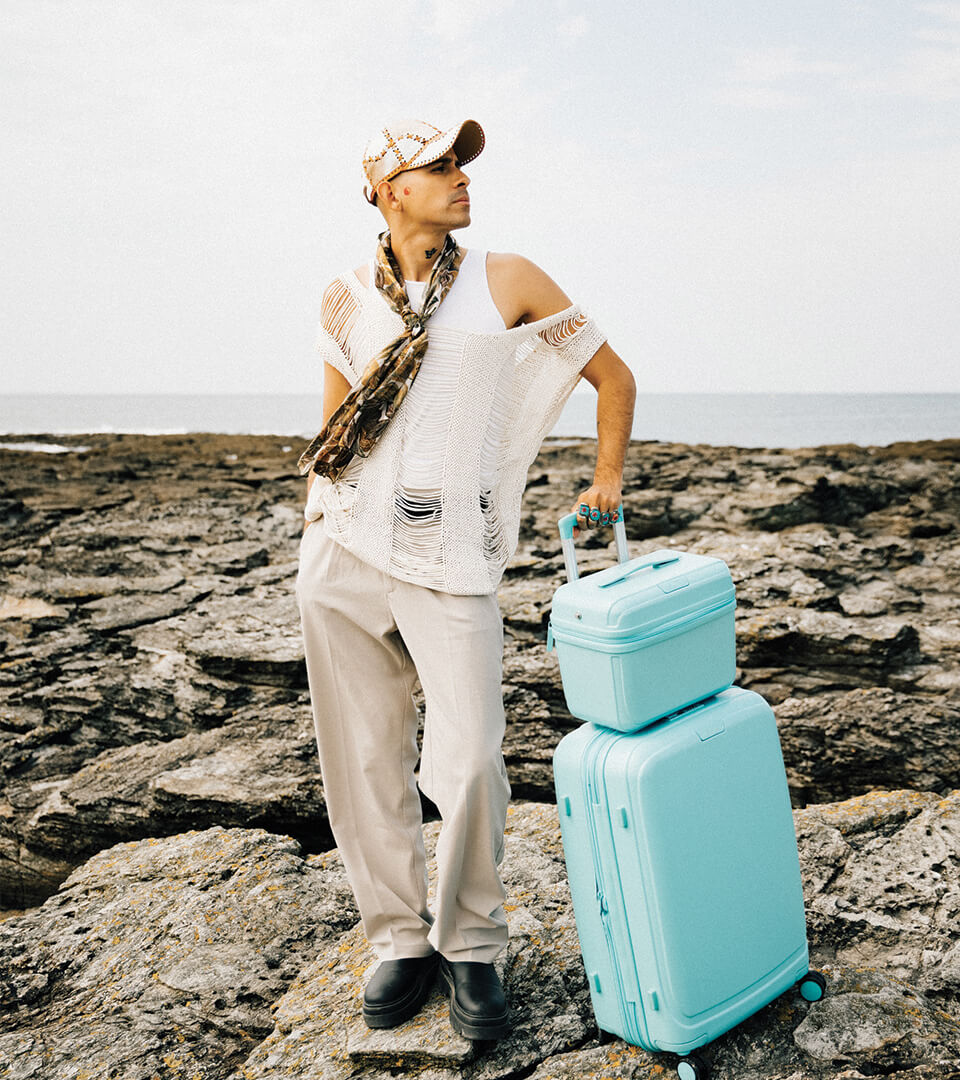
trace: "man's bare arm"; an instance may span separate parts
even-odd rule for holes
[[[581,371],[581,376],[591,383],[597,391],[597,421],[598,449],[593,485],[582,493],[570,510],[576,511],[581,503],[598,508],[602,512],[615,510],[621,503],[623,468],[632,430],[636,392],[635,378],[629,368],[605,341]],[[580,530],[574,528],[574,535],[578,535]]]
[[[346,396],[350,389],[350,384],[347,380],[334,366],[324,362],[324,373],[322,413],[322,427]],[[317,474],[311,470],[307,475],[307,498]],[[303,529],[304,533],[310,522],[305,520]]]
[[[596,507],[602,512],[616,509],[622,498],[622,471],[631,434],[636,391],[635,380],[629,368],[608,344],[604,343],[581,371],[581,376],[593,385],[598,394],[597,411],[598,451],[593,485],[581,494],[572,509],[576,510],[582,502]],[[511,326],[542,319],[570,307],[572,302],[559,286],[536,264],[519,255],[490,252],[487,265],[491,294],[507,325]]]

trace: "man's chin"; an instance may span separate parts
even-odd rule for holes
[[[444,221],[439,218],[425,221],[424,224],[450,231],[465,228],[471,224],[471,216],[468,208],[466,211],[460,210],[453,214],[450,214]]]

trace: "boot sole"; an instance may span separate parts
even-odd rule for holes
[[[457,1033],[471,1040],[497,1040],[505,1037],[510,1033],[509,1010],[505,1009],[501,1015],[485,1018],[481,1020],[464,1014],[458,1005],[455,994],[455,982],[441,964],[440,972],[450,992],[450,1024]]]
[[[363,1018],[368,1028],[377,1029],[395,1027],[416,1015],[425,1003],[433,988],[439,963],[439,954],[436,954],[436,961],[426,968],[420,978],[405,997],[387,1006],[371,1007],[364,1003],[362,1009]]]

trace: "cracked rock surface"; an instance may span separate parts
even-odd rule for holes
[[[547,442],[529,473],[518,546],[498,593],[505,624],[504,693],[508,722],[504,751],[513,792],[504,878],[511,896],[511,944],[498,962],[511,1000],[515,1032],[494,1048],[471,1044],[453,1034],[439,987],[421,1015],[399,1030],[372,1032],[359,1020],[359,997],[372,964],[325,817],[294,593],[304,485],[294,467],[300,444],[280,437],[94,435],[56,440],[91,448],[77,454],[0,453],[0,913],[0,1078],[341,1076],[536,1077],[671,1075],[675,1059],[600,1038],[590,1009],[553,808],[552,752],[576,722],[566,710],[556,657],[543,647],[552,594],[565,577],[556,522],[593,478],[594,441]],[[775,707],[795,811],[813,963],[829,980],[829,995],[813,1006],[787,994],[707,1048],[715,1077],[760,1080],[960,1077],[960,811],[960,442],[777,451],[633,442],[623,478],[625,517],[632,555],[673,546],[724,559],[737,586],[737,683],[762,693]],[[578,539],[580,570],[598,570],[615,558],[609,532]],[[425,799],[427,851],[441,827]]]
[[[305,484],[294,469],[299,446],[278,437],[94,435],[61,440],[90,448],[81,454],[0,453],[0,910],[22,909],[40,903],[78,862],[111,843],[215,824],[263,827],[293,836],[311,853],[331,844],[320,792],[294,589]],[[879,448],[842,447],[781,451],[633,442],[627,456],[624,484],[625,518],[632,556],[671,545],[723,558],[737,587],[737,684],[762,692],[777,712],[795,807],[840,799],[884,785],[945,793],[960,782],[960,440]],[[552,751],[576,722],[566,710],[556,656],[543,648],[551,598],[565,576],[556,523],[593,476],[594,441],[546,442],[528,476],[518,548],[498,591],[505,624],[504,696],[509,723],[503,751],[515,797],[552,801]],[[616,557],[608,532],[581,536],[578,562],[587,573]],[[261,765],[255,781],[244,760]]]
[[[676,1056],[646,1052],[600,1035],[593,1020],[568,889],[556,810],[545,804],[517,802],[510,806],[503,874],[511,939],[496,963],[511,1005],[512,1033],[496,1044],[471,1043],[453,1032],[440,980],[419,1016],[395,1029],[370,1031],[359,1014],[363,987],[377,963],[363,936],[338,854],[306,855],[293,839],[256,829],[215,827],[116,845],[90,857],[40,908],[0,922],[0,1077],[122,1076],[127,1080],[176,1077],[258,1080],[263,1077],[379,1078],[398,1074],[449,1080],[472,1078],[616,1076],[661,1077],[671,1072]],[[811,1006],[792,989],[707,1048],[715,1080],[831,1080],[880,1075],[947,1077],[960,1070],[960,970],[956,934],[960,915],[960,792],[946,797],[908,791],[876,793],[795,812],[808,911],[811,964],[828,978],[827,996]],[[431,877],[439,822],[424,826]]]

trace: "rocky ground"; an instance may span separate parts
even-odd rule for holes
[[[10,914],[0,924],[0,1077],[247,1078],[290,1076],[556,1077],[669,1075],[674,1059],[600,1038],[592,1021],[552,805],[551,751],[576,722],[566,713],[555,655],[543,649],[551,596],[564,574],[555,522],[590,480],[595,444],[588,440],[546,444],[530,473],[519,546],[499,591],[506,631],[504,692],[509,721],[505,750],[514,795],[504,875],[511,897],[511,945],[500,961],[517,1020],[514,1036],[493,1048],[463,1043],[450,1030],[439,991],[419,1020],[393,1032],[370,1033],[355,1017],[370,956],[326,825],[293,591],[304,484],[293,465],[301,447],[279,437],[95,435],[56,441],[90,448],[63,455],[0,450],[0,906]],[[738,684],[761,692],[775,706],[793,799],[805,883],[812,962],[829,976],[829,995],[812,1006],[788,994],[708,1048],[717,1079],[960,1078],[960,441],[875,448],[843,446],[788,452],[634,442],[626,466],[623,502],[632,555],[672,545],[725,559],[737,585]],[[584,572],[610,562],[609,532],[580,539]]]

